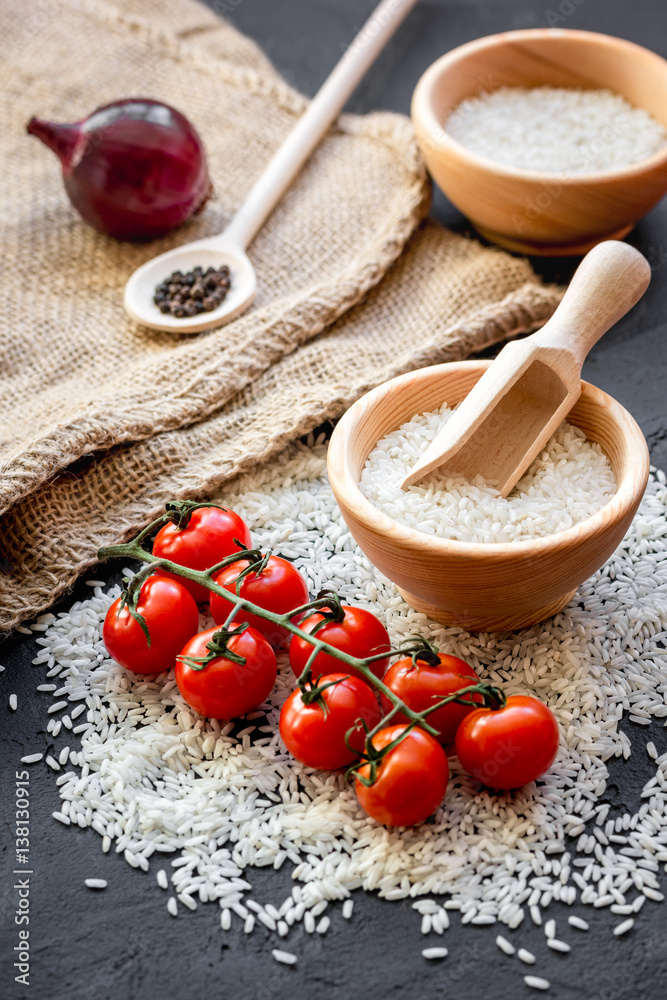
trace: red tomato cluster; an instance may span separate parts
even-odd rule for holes
[[[234,617],[224,643],[214,642],[220,631],[215,628],[199,632],[198,603],[208,600],[215,622],[224,623],[234,605],[189,579],[159,569],[142,584],[133,614],[120,597],[110,608],[105,619],[103,635],[107,650],[119,664],[137,673],[157,673],[175,668],[177,686],[185,701],[200,714],[210,717],[228,719],[250,712],[266,699],[274,687],[277,674],[276,656],[271,644],[279,645],[286,631],[252,614],[241,611]],[[169,522],[160,529],[153,544],[153,554],[200,572],[215,566],[231,554],[251,546],[250,530],[236,512],[216,506],[197,506],[188,511],[183,524]],[[271,555],[256,572],[248,572],[249,560],[239,559],[215,576],[215,580],[261,607],[282,614],[309,599],[306,581],[290,562]],[[150,642],[143,629],[142,621],[148,631]]]
[[[513,789],[540,777],[554,761],[558,747],[558,726],[549,707],[531,697],[510,696],[502,706],[486,707],[481,693],[464,691],[479,682],[475,671],[461,659],[427,649],[389,665],[390,640],[385,628],[373,614],[345,604],[336,609],[322,608],[299,622],[300,629],[355,659],[378,656],[369,665],[373,674],[411,710],[418,713],[461,690],[467,703],[452,701],[428,714],[427,721],[438,733],[437,739],[398,710],[367,742],[366,737],[394,707],[384,692],[380,698],[359,670],[321,649],[310,661],[314,646],[304,638],[293,634],[289,646],[289,662],[297,679],[310,666],[309,677],[289,695],[280,712],[280,734],[289,752],[307,766],[329,770],[346,767],[362,756],[355,774],[355,789],[361,807],[381,824],[410,826],[423,821],[436,811],[444,796],[450,772],[445,747],[453,744],[461,765],[484,785],[499,789]],[[248,713],[267,699],[276,681],[277,666],[274,648],[284,645],[288,630],[242,608],[226,628],[233,602],[186,579],[160,570],[143,581],[133,614],[120,597],[107,612],[103,634],[108,652],[119,664],[138,673],[158,673],[175,667],[177,685],[185,701],[203,716],[227,719]],[[205,570],[252,543],[249,530],[237,513],[217,507],[203,506],[190,510],[181,525],[167,523],[155,538],[153,553],[192,569]],[[215,574],[214,582],[261,608],[283,616],[309,602],[305,579],[289,561],[272,555],[258,559],[239,559]],[[219,627],[200,632],[197,603],[210,598],[210,612]]]

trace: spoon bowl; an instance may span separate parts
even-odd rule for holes
[[[142,325],[179,334],[194,334],[217,327],[234,319],[247,309],[255,297],[257,284],[254,267],[243,249],[232,241],[219,237],[203,239],[166,252],[150,260],[136,270],[126,284],[124,295],[124,307],[128,314]],[[187,272],[198,266],[219,268],[224,265],[230,269],[231,286],[223,302],[214,310],[189,317],[180,318],[161,312],[153,300],[155,288],[176,270]]]

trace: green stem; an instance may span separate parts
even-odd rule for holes
[[[153,532],[156,528],[161,527],[169,521],[169,517],[165,514],[156,519],[144,528],[134,540],[129,544],[133,545],[136,544],[140,546],[142,541]]]
[[[418,725],[437,736],[440,734],[425,722],[426,716],[450,703],[459,703],[473,708],[486,706],[491,710],[498,710],[504,707],[506,700],[504,692],[500,689],[484,682],[478,682],[460,689],[434,703],[420,713],[408,712],[396,705],[373,729],[367,732],[365,742],[365,750],[361,757],[370,767],[370,773],[368,777],[360,774],[355,765],[348,769],[347,775],[354,775],[364,784],[368,785],[374,783],[377,773],[377,767],[381,760],[409,735],[412,730]],[[389,722],[399,711],[409,716],[410,720],[403,731],[392,741],[379,751],[373,745],[373,738],[379,731],[387,726]],[[472,697],[468,700],[464,695],[482,694],[483,704],[474,701]]]
[[[230,612],[224,622],[222,626],[223,629],[228,630],[234,618],[239,611],[242,610],[242,605],[234,604]]]
[[[147,563],[130,584],[130,594],[136,594],[142,582],[157,567],[201,585],[231,603],[233,607],[222,628],[227,631],[237,611],[243,609],[288,631],[314,647],[297,682],[301,689],[310,682],[314,662],[319,652],[324,652],[338,660],[351,672],[357,671],[393,705],[390,711],[366,737],[366,752],[360,756],[370,763],[374,781],[377,763],[417,725],[436,738],[440,732],[427,722],[428,715],[451,702],[474,706],[478,704],[471,698],[467,701],[464,695],[481,694],[486,705],[492,709],[501,708],[505,702],[505,694],[494,686],[480,682],[460,689],[455,693],[442,699],[420,712],[415,712],[379,678],[372,672],[371,663],[398,655],[411,655],[414,663],[419,659],[431,662],[438,653],[431,644],[421,638],[363,659],[350,655],[317,637],[318,625],[309,633],[291,621],[295,616],[309,610],[328,608],[330,613],[321,621],[341,620],[344,615],[339,596],[332,591],[322,591],[315,600],[283,614],[276,614],[255,604],[214,582],[212,578],[220,569],[242,559],[256,563],[264,558],[259,550],[240,549],[206,571],[198,571],[156,556],[141,544],[156,527],[172,519],[165,514],[144,529],[133,541],[104,547],[97,552],[100,560],[115,557],[135,559]],[[374,750],[371,738],[400,712],[409,720],[406,729],[398,738],[381,751]]]
[[[310,682],[312,674],[312,669],[314,661],[319,652],[324,648],[324,644],[320,640],[313,642],[313,648],[310,653],[303,669],[297,680],[298,685],[302,692],[303,693],[305,686]]]
[[[316,611],[328,607],[331,603],[330,599],[319,597],[317,599],[308,602],[289,611],[289,617],[293,618],[306,612],[311,610]],[[323,625],[326,621],[326,618],[323,622]]]
[[[203,502],[187,500],[168,501],[165,506],[165,520],[171,521],[180,531],[187,528],[193,512],[197,509],[202,508],[215,508],[226,512],[228,509],[222,506],[208,502]]]
[[[240,549],[226,557],[203,572],[209,580],[223,569],[242,559],[261,557],[261,554],[259,550]],[[248,567],[246,571],[240,571],[244,573],[255,567]]]
[[[144,548],[138,540],[102,547],[97,554],[100,560],[111,558],[128,558],[146,562],[201,585],[224,598],[238,607],[242,606],[252,613],[285,629],[314,647],[309,662],[320,651],[324,651],[340,661],[348,668],[354,668],[359,672],[411,721],[420,722],[431,735],[437,736],[439,732],[422,719],[422,713],[415,713],[389,688],[371,670],[367,663],[380,659],[408,653],[411,647],[407,646],[377,654],[366,659],[360,659],[334,647],[312,634],[301,629],[291,621],[294,611],[280,615],[260,607],[215,583],[211,578],[211,571],[198,571],[157,556]],[[327,596],[322,596],[315,601],[296,610],[303,611],[315,606],[320,607],[327,606]],[[247,558],[248,552],[243,550],[229,556],[222,562],[227,565],[236,560]],[[164,517],[151,525],[150,529],[166,521]],[[146,528],[140,536],[143,540],[149,532]],[[423,641],[417,646],[423,649]],[[333,601],[330,595],[328,601]]]

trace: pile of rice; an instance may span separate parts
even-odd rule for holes
[[[415,529],[441,537],[467,542],[502,543],[527,540],[564,530],[588,518],[604,506],[617,490],[610,463],[599,445],[588,440],[579,428],[564,422],[507,498],[503,498],[479,476],[471,483],[460,477],[443,478],[437,469],[418,484],[403,490],[400,485],[454,411],[444,404],[440,409],[418,415],[379,441],[367,459],[360,481],[360,488],[368,499],[393,519]]]
[[[325,445],[298,446],[285,459],[245,477],[222,499],[249,520],[255,542],[295,560],[314,594],[325,585],[337,589],[344,601],[371,608],[386,624],[395,643],[418,633],[472,664],[481,676],[504,686],[508,693],[532,693],[552,706],[562,731],[559,756],[544,780],[511,794],[489,794],[453,762],[450,788],[434,822],[408,830],[385,829],[364,815],[341,774],[315,771],[299,764],[285,751],[278,733],[279,708],[294,683],[283,655],[276,691],[263,708],[232,724],[199,718],[182,700],[171,676],[141,678],[120,668],[107,655],[101,639],[102,621],[118,590],[91,581],[92,595],[58,616],[43,615],[33,627],[43,650],[36,659],[36,678],[53,688],[47,748],[63,805],[55,816],[62,823],[94,828],[104,851],[120,851],[131,866],[157,870],[156,902],[175,914],[213,900],[219,908],[222,934],[235,923],[247,931],[269,928],[275,961],[293,963],[301,932],[325,934],[331,919],[351,916],[353,890],[373,890],[388,900],[414,899],[415,926],[428,936],[445,934],[454,910],[464,924],[501,924],[512,931],[526,921],[540,923],[552,900],[609,907],[619,915],[617,931],[624,934],[644,902],[663,900],[657,873],[667,859],[667,755],[638,739],[634,751],[654,758],[655,773],[642,791],[639,809],[603,804],[610,757],[628,758],[632,743],[618,723],[625,716],[646,727],[666,720],[667,662],[667,491],[664,473],[653,474],[645,498],[623,545],[561,614],[516,634],[473,634],[435,624],[412,610],[358,550],[342,520],[325,475]],[[292,867],[293,889],[284,899],[256,900],[251,881],[254,866]],[[444,950],[426,949],[425,959],[441,957]],[[497,942],[504,951],[515,946],[504,937]],[[47,750],[37,735],[34,750]]]
[[[576,175],[621,169],[643,161],[663,149],[667,142],[667,134],[662,125],[645,110],[634,107],[620,95],[608,90],[581,90],[543,86],[530,89],[506,86],[463,100],[447,120],[444,126],[450,135],[473,152],[508,167],[564,175]]]

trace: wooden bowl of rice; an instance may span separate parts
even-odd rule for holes
[[[470,542],[435,536],[394,519],[368,499],[359,485],[363,469],[377,442],[416,415],[437,409],[445,402],[451,407],[463,399],[491,362],[478,360],[439,365],[417,370],[380,385],[353,404],[336,426],[329,446],[328,469],[332,489],[347,525],[365,555],[397,588],[407,603],[433,620],[473,631],[503,631],[526,627],[558,612],[573,599],[578,586],[598,570],[620,544],[643,496],[650,470],[647,444],[637,422],[616,400],[583,380],[581,397],[568,416],[568,422],[583,431],[588,441],[597,443],[610,462],[617,490],[595,514],[568,528],[549,535],[508,542]]]
[[[473,151],[450,134],[446,125],[471,107],[469,98],[485,99],[504,88],[563,88],[574,91],[610,91],[636,108],[651,115],[657,128],[667,129],[667,61],[641,46],[612,36],[577,30],[528,29],[493,35],[460,46],[434,62],[421,77],[413,95],[412,118],[420,148],[433,179],[451,201],[488,240],[516,251],[540,255],[584,254],[601,240],[622,238],[667,192],[667,143],[647,157],[618,168],[612,164],[641,153],[641,129],[621,116],[610,119],[612,124],[591,141],[589,150],[572,142],[572,158],[561,162],[556,172],[548,171],[537,155],[543,169],[518,168],[485,155]],[[487,119],[489,129],[500,127],[497,142],[510,135],[516,149],[541,127],[546,149],[553,131],[546,113],[543,120],[534,119],[535,128],[528,131],[529,122],[510,115],[506,107],[506,132],[498,122],[504,106],[493,105],[494,119]],[[563,154],[570,133],[564,125],[554,142],[553,153]],[[484,149],[487,132],[483,131],[480,141]]]

